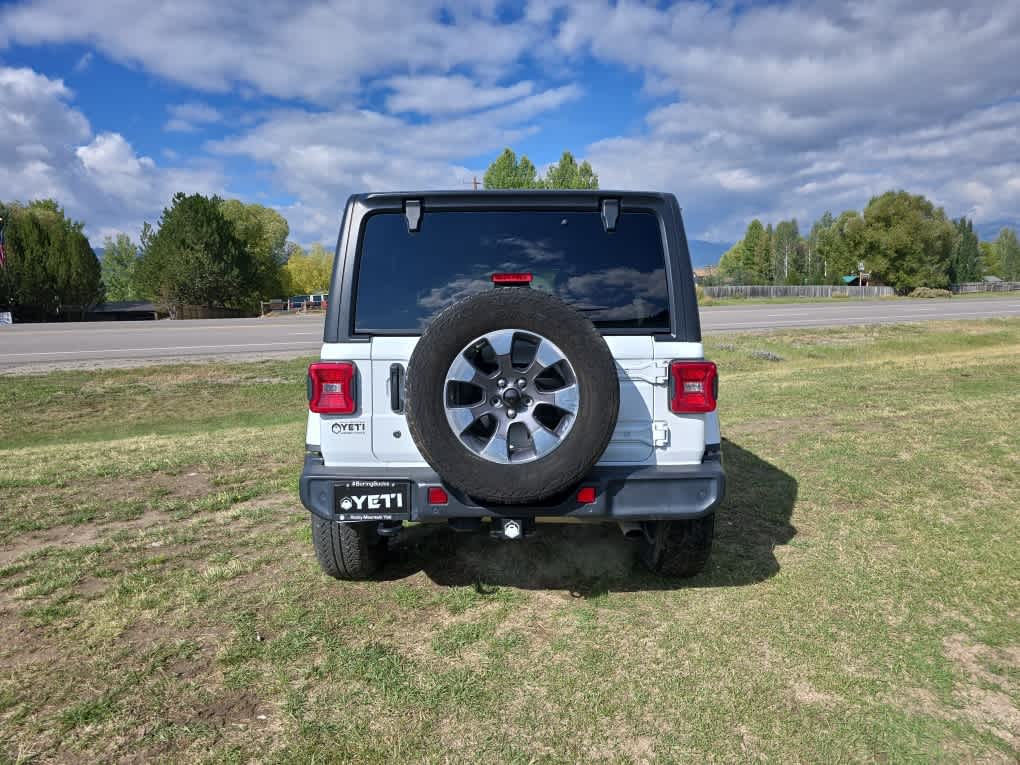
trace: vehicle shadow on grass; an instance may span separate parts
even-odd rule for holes
[[[526,589],[567,590],[581,597],[593,597],[609,592],[748,585],[763,581],[780,571],[774,547],[787,543],[797,532],[790,522],[797,494],[797,482],[793,477],[725,438],[723,448],[728,494],[717,512],[714,549],[708,566],[702,574],[687,580],[667,580],[642,571],[637,560],[638,544],[624,539],[617,525],[540,524],[537,534],[519,542],[496,541],[484,533],[458,534],[441,525],[424,525],[407,528],[390,551],[390,560],[381,577],[396,580],[421,571],[441,586],[506,586]]]

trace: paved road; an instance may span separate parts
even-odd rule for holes
[[[19,325],[0,327],[0,371],[23,371],[100,366],[132,365],[148,361],[229,357],[250,358],[313,355],[321,345],[321,315],[262,320],[254,319],[203,321]],[[712,307],[702,310],[702,330],[709,332],[938,320],[1020,316],[1020,299],[999,297],[978,299],[887,301],[848,301],[836,303],[774,304]]]

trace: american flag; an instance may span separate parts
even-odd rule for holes
[[[3,218],[0,218],[0,268],[6,267],[6,253],[4,247],[4,234],[3,236],[4,225]]]

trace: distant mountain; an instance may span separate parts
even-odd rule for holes
[[[689,239],[688,243],[692,261],[692,265],[696,268],[718,264],[721,257],[733,244],[719,243],[695,239]]]
[[[974,229],[978,234],[980,239],[984,241],[992,241],[996,240],[1001,229],[1005,227],[1014,229],[1020,235],[1020,225],[1014,221],[1007,221],[1003,220],[975,224]]]

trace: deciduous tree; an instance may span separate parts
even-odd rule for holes
[[[84,224],[66,217],[62,208],[54,200],[37,200],[24,206],[19,204],[0,205],[0,215],[4,218],[6,265],[0,272],[0,303],[29,310],[43,316],[61,313],[70,310],[86,310],[102,298],[102,283],[99,262],[83,232]]]
[[[231,224],[235,235],[243,243],[253,268],[253,293],[249,299],[253,302],[260,300],[283,296],[282,267],[287,258],[286,246],[289,229],[286,219],[277,211],[259,204],[246,204],[236,199],[220,201],[220,211]]]
[[[135,271],[138,259],[138,249],[127,234],[120,233],[115,238],[107,236],[104,240],[101,268],[102,278],[105,289],[105,300],[111,302],[136,300],[139,296],[135,286]]]
[[[298,245],[291,243],[289,259],[284,267],[288,295],[321,293],[328,291],[333,263],[333,254],[318,243],[313,244],[307,253]]]
[[[526,156],[522,155],[519,162],[513,149],[506,148],[500,156],[490,164],[484,175],[484,189],[522,189],[537,188],[541,186],[541,182],[537,177],[537,171],[534,165]]]
[[[548,168],[544,184],[546,188],[557,189],[598,189],[598,177],[589,163],[585,160],[579,166],[571,151],[564,151],[559,162]]]
[[[946,287],[949,283],[948,268],[956,237],[956,230],[941,208],[937,208],[923,196],[900,191],[891,191],[871,199],[864,212],[865,232],[864,261],[875,279],[894,287],[899,293],[905,293],[917,287]]]
[[[541,188],[564,189],[599,189],[599,178],[588,161],[582,161],[579,165],[571,152],[565,151],[558,162],[549,167],[544,179],[539,178],[534,164],[523,154],[518,161],[516,154],[509,147],[487,167],[484,177],[484,188],[489,189],[524,189]]]
[[[979,246],[982,275],[992,275],[999,276],[1001,271],[997,247],[995,242],[980,241]]]
[[[1020,281],[1020,245],[1015,231],[1010,228],[1002,228],[995,244],[996,252],[999,262],[999,276],[1006,281]]]

